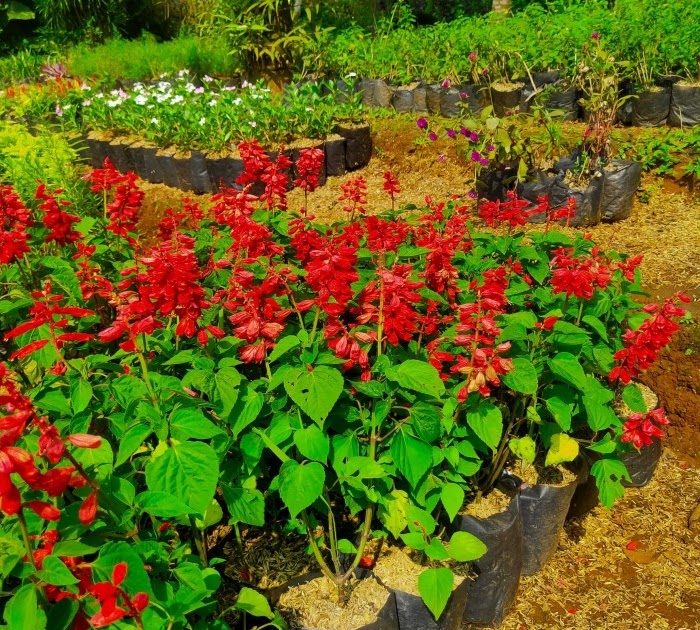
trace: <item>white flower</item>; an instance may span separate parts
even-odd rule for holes
[[[204,87],[199,87],[194,90],[195,95],[196,94],[200,94],[204,93],[205,90]]]
[[[89,107],[91,104],[91,100],[87,99],[83,101],[82,105],[85,107]]]
[[[208,82],[214,81],[213,80],[213,78],[208,75],[205,74],[203,77],[203,81]]]
[[[354,72],[351,72],[346,75],[346,78],[353,78],[357,76],[358,75]]]
[[[82,84],[81,85],[81,91],[91,91],[91,87],[84,83]]]
[[[213,99],[208,103],[209,107],[212,107],[216,106],[218,102],[214,99]]]
[[[171,86],[169,82],[165,81],[162,81],[157,84],[157,89],[162,92],[169,90]]]
[[[185,86],[185,90],[189,93],[190,93],[196,90],[196,86],[190,82],[188,82]]]
[[[121,100],[119,99],[115,99],[113,100],[107,100],[106,102],[109,107],[112,108],[116,107],[121,104]]]
[[[100,92],[101,93],[98,93],[95,97],[95,98],[104,99],[104,94]]]
[[[237,106],[241,104],[242,101],[241,98],[237,98],[233,100],[233,105]]]
[[[181,95],[176,95],[170,100],[170,104],[174,105],[184,101],[184,97]]]
[[[158,119],[154,117],[155,118],[151,118],[150,123],[156,125],[160,124]]]
[[[158,102],[161,103],[169,99],[171,95],[170,91],[169,93],[161,94],[157,94],[155,97]]]
[[[199,125],[202,126],[206,123],[206,119],[207,118],[203,117],[199,120]]]
[[[223,88],[225,92],[226,91],[233,91],[237,88],[236,87],[232,85],[230,86],[226,86]]]
[[[71,104],[67,104],[64,106],[64,110],[67,110],[71,108]]]
[[[254,128],[258,125],[257,124],[255,121],[249,121],[249,125]]]
[[[134,98],[134,102],[138,105],[144,105],[146,104],[148,99],[145,95],[141,94],[140,94]]]
[[[183,69],[178,72],[178,77],[182,78],[183,77],[189,74],[189,70],[187,69]]]
[[[250,84],[245,80],[244,79],[241,85],[241,88],[245,88],[249,87]],[[252,86],[253,88],[255,87],[253,86]]]
[[[167,77],[167,73],[161,73],[159,76],[159,78],[163,79],[163,78]]]

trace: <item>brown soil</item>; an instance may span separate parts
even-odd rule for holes
[[[511,497],[494,488],[488,495],[475,500],[468,504],[462,514],[482,519],[485,519],[493,515],[505,512],[508,508],[511,502]]]

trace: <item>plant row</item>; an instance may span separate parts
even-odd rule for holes
[[[277,145],[301,138],[322,139],[331,134],[339,122],[360,121],[362,114],[359,98],[349,94],[340,99],[333,83],[290,85],[282,94],[273,94],[267,87],[244,82],[230,85],[205,76],[199,85],[190,80],[188,71],[183,70],[172,80],[161,80],[148,85],[138,83],[130,90],[121,89],[104,92],[85,83],[58,79],[48,83],[7,89],[0,103],[3,113],[11,113],[14,118],[35,123],[50,116],[68,131],[97,131],[114,135],[129,136],[150,142],[162,148],[173,146],[183,149],[221,151],[240,141],[256,139],[268,145]]]
[[[466,18],[422,28],[412,26],[369,32],[357,27],[329,34],[319,45],[315,58],[324,72],[341,75],[352,72],[371,77],[385,77],[406,84],[418,76],[437,82],[447,77],[456,82],[470,81],[474,83],[527,81],[529,71],[561,70],[565,79],[572,85],[580,74],[587,72],[586,64],[582,62],[582,51],[590,40],[591,33],[597,33],[610,43],[610,56],[625,65],[625,77],[633,80],[643,92],[654,86],[659,78],[669,74],[676,74],[690,81],[700,79],[700,35],[700,9],[696,4],[677,0],[661,3],[650,0],[618,0],[612,10],[606,1],[590,0],[569,4],[564,10],[548,9],[534,3],[515,15],[491,13],[485,16]]]
[[[573,214],[573,202],[554,208],[544,196],[534,205],[511,194],[505,202],[433,202],[423,209],[400,208],[400,182],[389,172],[383,177],[389,211],[371,214],[362,176],[346,182],[341,199],[348,218],[329,226],[314,223],[314,195],[323,161],[318,151],[302,150],[295,168],[307,202],[299,216],[286,212],[286,156],[273,159],[255,141],[238,147],[246,168],[237,181],[243,190],[224,189],[203,208],[191,202],[166,212],[155,243],[146,248],[135,230],[144,195],[134,174],[120,174],[108,163],[86,176],[102,208],[96,217],[82,212],[63,191],[37,187],[34,201],[23,203],[8,184],[0,187],[3,361],[0,371],[0,509],[2,513],[4,617],[10,628],[104,627],[112,623],[145,628],[228,628],[215,596],[221,580],[208,538],[216,524],[228,522],[240,542],[241,528],[277,528],[305,533],[318,567],[342,592],[371,537],[386,537],[420,553],[428,566],[418,586],[429,610],[438,618],[452,593],[454,563],[475,560],[486,550],[477,537],[448,527],[475,495],[491,491],[508,463],[562,466],[588,453],[597,456],[591,468],[604,506],[621,496],[627,472],[621,456],[651,444],[667,421],[661,408],[648,413],[633,379],[651,364],[679,326],[681,294],[660,305],[640,304],[640,259],[606,251],[584,235],[569,236],[552,228]],[[242,587],[232,607],[277,622],[261,594]],[[532,213],[545,214],[544,230],[526,235],[518,230]],[[611,406],[619,394],[636,413],[624,423]]]

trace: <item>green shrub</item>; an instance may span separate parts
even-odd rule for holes
[[[219,77],[229,77],[241,71],[235,55],[230,55],[226,45],[221,40],[185,35],[170,41],[159,43],[148,37],[132,41],[117,39],[109,40],[103,45],[92,47],[83,44],[71,50],[68,54],[67,65],[70,73],[77,76],[115,79],[146,80],[157,78],[163,73],[172,74],[184,68],[201,75],[206,74]]]

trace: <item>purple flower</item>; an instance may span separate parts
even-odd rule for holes
[[[446,160],[447,159],[445,154],[441,154],[438,156],[438,160],[441,162],[445,162]]]
[[[488,67],[485,67],[482,71],[482,75],[487,75],[489,71]]]
[[[462,126],[460,129],[460,134],[466,137],[469,135],[469,131],[466,127]]]
[[[600,36],[599,32],[596,31],[591,34],[591,38],[594,40],[598,40]]]
[[[461,92],[460,93],[460,97],[462,100],[466,100],[468,97],[467,93],[463,91]]]
[[[487,147],[487,151],[489,152],[493,152],[495,149],[494,145],[490,144]]]
[[[477,59],[477,55],[476,52],[471,52],[468,56],[469,60],[473,62]]]
[[[422,130],[427,128],[428,126],[428,122],[424,117],[420,117],[417,121],[417,127]]]
[[[468,197],[472,198],[470,199],[475,199],[477,198],[477,194],[476,191],[472,190],[468,192]]]
[[[478,151],[474,150],[471,155],[471,161],[475,162],[479,162],[481,159],[481,155]]]
[[[513,115],[513,112],[509,110],[506,112],[506,116],[509,117]]]
[[[488,166],[489,162],[490,162],[489,159],[484,157],[479,160],[480,165],[483,166]]]
[[[470,141],[475,142],[477,142],[479,138],[478,134],[474,132],[469,133],[469,137]]]
[[[447,129],[446,132],[447,136],[452,139],[453,139],[456,137],[456,133],[454,129]]]
[[[428,136],[431,141],[436,141],[438,137],[436,133],[434,132],[430,132]]]
[[[449,88],[451,84],[449,78],[448,80],[447,78],[443,80],[442,85],[443,88]]]

